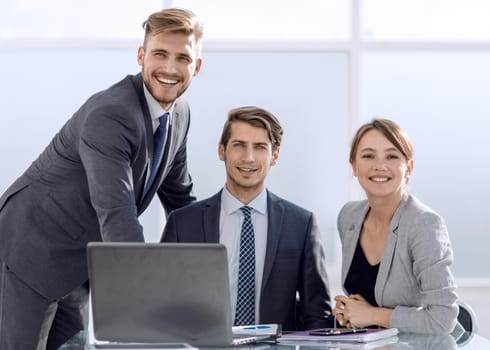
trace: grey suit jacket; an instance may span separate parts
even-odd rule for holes
[[[456,324],[458,309],[456,303],[457,296],[455,292],[456,287],[450,267],[453,261],[453,254],[446,226],[442,218],[412,195],[405,195],[394,214],[391,224],[390,231],[380,266],[375,287],[375,298],[379,306],[394,308],[389,324],[403,332],[432,333],[450,333]],[[344,284],[349,271],[364,219],[369,209],[369,204],[367,200],[346,203],[338,217],[338,229],[342,246],[342,283]]]
[[[187,104],[177,100],[163,159],[155,182],[147,195],[143,198],[143,190],[149,176],[153,154],[153,132],[149,110],[144,96],[142,79],[139,75],[129,76],[109,88],[90,97],[66,123],[47,147],[25,172],[7,190],[0,199],[0,257],[12,271],[43,295],[53,299],[61,297],[87,280],[86,247],[88,241],[143,241],[142,228],[137,218],[146,208],[157,190],[163,206],[167,212],[192,202],[195,198],[192,194],[192,182],[187,169],[186,154],[186,139],[189,127],[190,113]]]
[[[267,242],[260,305],[260,323],[281,323],[284,330],[306,329],[332,326],[329,290],[322,243],[313,213],[297,206],[268,192],[267,197],[268,225]],[[170,214],[162,238],[163,242],[200,242],[219,243],[219,227],[221,203],[221,192],[211,197],[174,211]],[[298,291],[300,300],[299,305],[295,302]]]

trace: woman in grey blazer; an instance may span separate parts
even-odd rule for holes
[[[340,295],[335,298],[336,304],[333,311],[341,325],[352,327],[376,326],[397,328],[402,332],[433,333],[449,333],[455,326],[458,313],[456,287],[450,267],[453,261],[453,252],[444,220],[435,212],[408,193],[406,186],[413,167],[413,148],[407,136],[394,122],[384,119],[376,119],[360,128],[353,139],[350,154],[350,162],[354,173],[367,196],[367,200],[349,202],[342,208],[338,217],[338,226],[342,247],[342,283],[347,296]]]

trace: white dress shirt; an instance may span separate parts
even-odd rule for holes
[[[167,111],[163,109],[159,103],[151,94],[147,89],[145,84],[143,84],[145,98],[148,105],[150,114],[152,121],[153,130],[154,134],[160,123],[159,119],[165,112],[169,113],[168,121],[168,125],[171,125],[172,121],[172,113],[175,105],[175,101]]]
[[[238,274],[240,243],[241,226],[244,216],[240,209],[244,204],[234,197],[225,187],[222,192],[221,197],[220,222],[220,243],[225,245],[227,249],[229,266],[230,288],[232,311],[232,319],[234,324],[236,306],[238,278]],[[260,323],[259,316],[260,295],[265,258],[267,239],[267,196],[265,188],[248,206],[253,208],[251,215],[252,223],[254,228],[255,244],[255,256],[256,260],[255,265],[255,324]]]

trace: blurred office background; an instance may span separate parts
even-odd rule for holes
[[[151,12],[170,6],[186,7],[196,13],[204,20],[205,34],[202,69],[186,95],[192,107],[192,121],[188,149],[190,165],[198,198],[210,196],[222,187],[225,177],[224,168],[217,156],[217,142],[228,110],[241,105],[256,105],[269,109],[278,116],[285,129],[279,162],[271,171],[267,184],[271,190],[315,212],[324,237],[333,294],[340,292],[340,246],[336,231],[336,215],[345,201],[363,198],[363,194],[352,175],[348,162],[350,137],[360,124],[378,116],[394,119],[410,136],[415,146],[415,169],[410,181],[412,192],[446,218],[455,253],[454,273],[458,281],[460,297],[475,308],[482,336],[490,337],[490,253],[490,186],[489,182],[490,78],[490,2],[486,0],[218,0],[146,1],[114,0],[3,0],[0,6],[0,74],[2,81],[0,96],[0,160],[2,164],[0,192],[4,191],[41,151],[61,126],[90,95],[139,70],[136,60],[136,52],[143,36],[141,24]],[[165,219],[157,202],[141,217],[148,241],[158,241]]]

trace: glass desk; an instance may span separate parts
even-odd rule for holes
[[[236,348],[236,349],[259,350],[342,350],[365,349],[392,350],[401,349],[424,350],[449,350],[454,349],[477,350],[486,350],[490,349],[490,340],[476,334],[470,333],[466,333],[456,342],[451,335],[434,336],[428,335],[405,333],[400,333],[396,342],[388,344],[375,344],[369,343],[363,344],[327,346],[319,344],[290,344],[286,345],[279,343],[275,344],[267,343],[259,343],[251,345],[244,345],[235,347],[223,348],[204,348],[209,350],[228,349]],[[86,332],[80,332],[58,349],[61,350],[86,350],[97,349],[94,347],[86,344]]]

